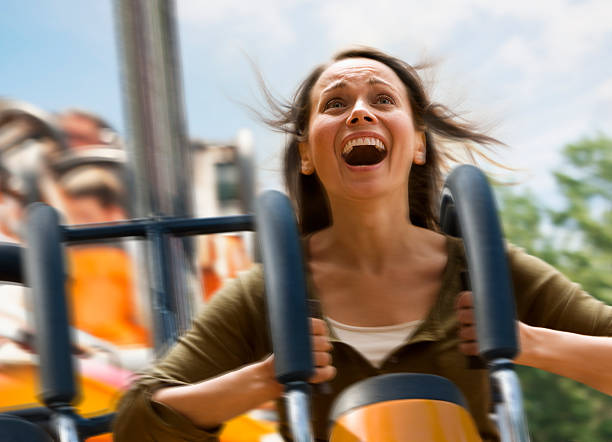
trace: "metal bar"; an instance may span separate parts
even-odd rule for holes
[[[497,417],[499,425],[501,438],[502,442],[529,442],[529,437],[526,420],[524,415],[522,395],[520,383],[517,375],[514,370],[512,361],[504,358],[499,358],[491,362],[491,376],[492,382],[495,382],[501,397],[501,403],[496,405]]]
[[[52,418],[53,426],[59,442],[80,442],[79,436],[75,420],[73,416],[60,412],[55,414]]]
[[[188,215],[191,211],[191,165],[186,126],[184,121],[182,85],[180,79],[180,62],[177,49],[178,38],[174,24],[174,2],[166,0],[117,0],[116,4],[125,101],[125,109],[130,137],[129,147],[136,178],[137,216]]]
[[[156,225],[152,225],[148,230],[147,235],[150,242],[149,255],[149,267],[153,276],[151,283],[151,301],[153,310],[154,332],[154,347],[158,356],[163,355],[170,345],[177,339],[180,334],[176,322],[176,317],[174,314],[177,310],[175,299],[166,295],[170,290],[170,271],[168,259],[168,255],[166,252],[168,239],[161,230]]]
[[[285,394],[289,422],[294,441],[299,442],[313,442],[313,434],[310,425],[310,397],[307,391],[308,385],[305,382],[303,388],[296,388],[288,390]]]
[[[187,142],[187,133],[183,110],[183,99],[178,48],[178,35],[175,28],[175,2],[170,0],[116,0],[116,5],[125,101],[125,112],[129,134],[128,145],[135,174],[136,217],[190,216],[192,211],[190,146]],[[196,286],[195,267],[192,245],[189,238],[168,237],[162,241],[146,244],[144,252],[148,255],[147,263],[152,266],[160,259],[159,254],[169,255],[163,259],[167,266],[161,276],[154,274],[154,267],[149,267],[145,276],[146,280],[159,277],[168,278],[162,285],[167,291],[159,296],[169,297],[169,301],[162,303],[174,309],[169,314],[175,317],[171,323],[176,324],[177,331],[160,331],[161,336],[175,336],[187,330],[190,324],[192,312],[192,298]]]
[[[103,239],[133,237],[147,237],[149,229],[156,228],[163,232],[177,236],[187,236],[203,234],[224,233],[240,231],[254,231],[254,219],[252,215],[233,216],[206,218],[182,218],[148,219],[140,219],[117,223],[83,227],[63,227],[64,241],[69,242],[89,241]]]
[[[471,165],[463,165],[454,169],[446,180],[442,197],[441,218],[448,218],[452,211],[458,219],[458,230],[461,234],[464,244],[474,302],[479,350],[481,357],[488,361],[498,358],[512,359],[518,352],[516,324],[516,308],[501,226],[497,212],[493,193],[483,172]],[[448,229],[457,230],[457,221],[443,223]]]

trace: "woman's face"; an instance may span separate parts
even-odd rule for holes
[[[415,130],[408,94],[404,84],[389,67],[377,61],[364,58],[349,58],[334,63],[323,72],[311,91],[311,113],[306,141],[299,144],[303,173],[316,172],[332,202],[336,198],[355,200],[367,199],[393,193],[406,196],[408,176],[412,162],[423,163],[425,150],[423,133]]]

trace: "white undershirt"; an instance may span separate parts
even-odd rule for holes
[[[417,320],[400,324],[387,326],[365,327],[355,326],[344,324],[327,317],[327,321],[336,337],[347,344],[354,348],[360,353],[374,366],[379,368],[387,357],[397,348],[406,342],[423,322],[423,320]]]

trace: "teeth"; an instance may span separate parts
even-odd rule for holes
[[[378,151],[382,152],[386,150],[386,146],[384,144],[380,139],[372,137],[360,137],[362,138],[357,138],[349,140],[343,148],[342,155],[348,155],[352,151],[354,146],[361,145],[371,145],[375,146]]]

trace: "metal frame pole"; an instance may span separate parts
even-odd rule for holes
[[[170,0],[116,0],[117,29],[119,38],[124,92],[124,109],[129,134],[128,147],[134,169],[136,217],[190,216],[192,211],[190,154],[185,121],[178,49],[178,37],[175,26],[175,3]],[[152,308],[167,306],[169,315],[153,314],[156,353],[160,354],[189,326],[192,310],[192,298],[196,285],[192,243],[190,239],[170,237],[162,241],[152,230],[146,250],[149,281],[154,285],[150,288]],[[163,271],[159,272],[162,261]]]

